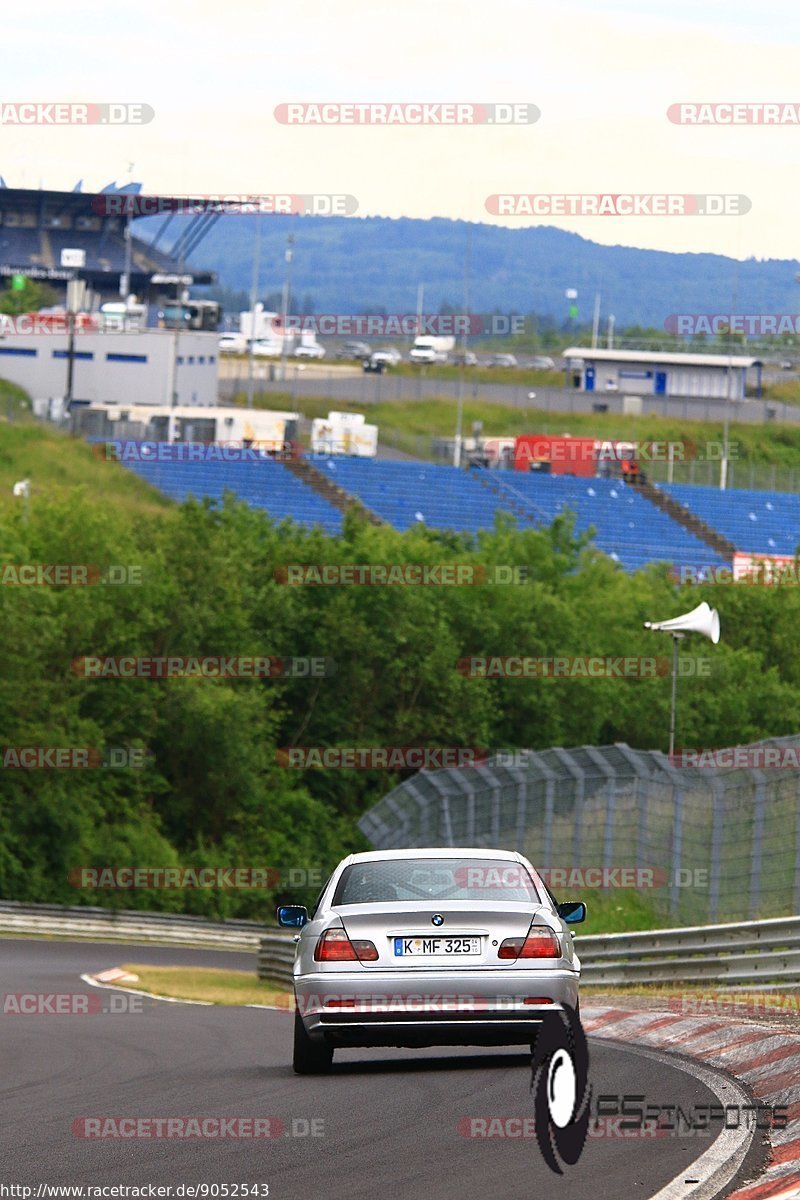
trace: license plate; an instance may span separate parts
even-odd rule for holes
[[[394,955],[398,957],[419,956],[449,956],[458,957],[479,955],[481,951],[481,938],[477,936],[448,936],[444,937],[394,937]]]

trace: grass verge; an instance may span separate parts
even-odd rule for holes
[[[259,980],[253,972],[232,970],[175,966],[164,967],[126,962],[121,969],[138,976],[138,982],[129,985],[132,990],[142,990],[158,995],[181,999],[206,1001],[217,1005],[235,1005],[260,1004],[293,1010],[292,989],[276,982]]]

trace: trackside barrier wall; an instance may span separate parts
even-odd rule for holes
[[[638,984],[721,984],[740,990],[765,990],[800,986],[800,915],[782,919],[620,934],[576,936],[576,947],[581,958],[583,984],[613,988]],[[258,923],[245,921],[206,922],[179,914],[147,913],[0,901],[0,933],[51,935],[95,941],[136,941],[257,952],[257,976],[291,986],[295,945],[291,933],[267,932]]]
[[[747,762],[777,761],[765,757],[767,752],[780,757],[783,767],[676,766],[662,752],[633,750],[622,742],[611,746],[498,753],[483,766],[419,772],[393,789],[358,821],[359,827],[376,849],[416,847],[489,847],[520,851],[538,868],[562,873],[607,871],[635,868],[649,872],[652,885],[638,888],[667,925],[692,925],[784,917],[800,912],[800,768],[800,736],[793,735],[734,749],[748,752]],[[559,899],[580,898],[581,883],[562,886],[551,884]]]

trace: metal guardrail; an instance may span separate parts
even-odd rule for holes
[[[583,986],[623,987],[665,984],[716,984],[739,990],[770,990],[800,985],[800,916],[763,921],[619,934],[576,936],[576,949],[581,959]],[[262,937],[258,960],[258,977],[291,984],[294,946],[289,937],[276,933]]]
[[[259,979],[275,981],[291,987],[293,980],[293,966],[295,955],[295,943],[291,934],[270,933],[263,936],[260,943],[257,969]]]
[[[610,988],[660,984],[721,985],[739,990],[769,990],[800,986],[800,915],[785,918],[629,933],[576,936],[576,948],[582,962],[582,984]],[[184,915],[0,901],[0,932],[78,938],[96,941],[126,941],[160,943],[216,949],[258,951],[257,976],[291,986],[295,947],[292,934],[269,930],[257,922],[240,920],[212,921]]]
[[[582,985],[616,987],[677,983],[694,985],[711,983],[741,990],[772,990],[800,985],[800,916],[785,918],[634,933],[576,936],[575,946],[582,963]]]
[[[102,941],[152,942],[217,949],[242,950],[257,950],[265,927],[261,923],[241,920],[215,921],[179,914],[139,912],[130,910],[113,910],[84,906],[73,907],[0,901],[0,932],[19,934],[34,934]]]

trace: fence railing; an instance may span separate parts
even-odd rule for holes
[[[800,985],[800,915],[781,919],[620,934],[576,936],[575,945],[582,967],[581,984],[613,988],[638,985],[689,984],[715,984],[742,990],[773,990]]]
[[[295,955],[294,935],[274,933],[265,935],[261,939],[258,955],[257,970],[259,979],[275,981],[291,986],[293,979],[293,966]]]
[[[732,990],[773,990],[800,985],[800,916],[772,920],[620,934],[576,936],[575,946],[581,960],[583,985],[611,988],[641,985],[722,985]],[[271,933],[262,939],[258,959],[258,977],[291,984],[294,944],[290,937]]]
[[[179,914],[141,912],[130,910],[113,910],[79,906],[73,907],[0,901],[0,932],[78,938],[97,941],[123,941],[165,943],[216,949],[257,950],[265,928],[261,923],[241,920],[215,921]]]
[[[800,915],[779,919],[618,934],[576,935],[576,949],[582,961],[582,984],[609,988],[665,984],[718,984],[734,990],[773,990],[800,986]],[[81,938],[93,941],[134,941],[218,949],[257,951],[257,977],[291,986],[295,947],[293,935],[277,931],[266,932],[259,923],[239,920],[217,922],[180,915],[0,901],[0,932]]]
[[[603,867],[612,882],[594,887],[643,888],[642,896],[665,926],[776,919],[800,912],[800,774],[794,765],[800,755],[800,737],[791,735],[736,748],[737,758],[754,766],[734,769],[729,751],[717,751],[707,766],[677,764],[661,752],[633,750],[623,743],[602,747],[553,748],[540,751],[499,751],[482,766],[423,771],[400,783],[359,819],[358,826],[376,849],[420,847],[486,847],[520,851],[538,868],[580,879]],[[618,868],[637,868],[642,885],[613,880]]]

